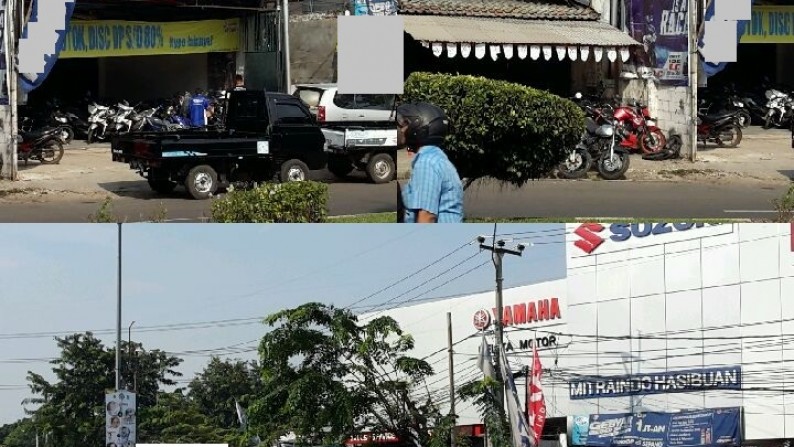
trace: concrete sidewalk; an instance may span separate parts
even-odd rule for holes
[[[731,149],[727,148],[718,148],[712,144],[705,146],[698,144],[698,160],[694,162],[684,159],[661,161],[653,161],[643,160],[641,154],[633,154],[631,161],[631,166],[627,175],[627,180],[644,181],[707,181],[716,180],[732,182],[746,180],[767,183],[786,183],[794,179],[794,151],[791,147],[789,131],[776,129],[766,130],[759,127],[748,127],[743,130],[744,137],[739,147]],[[398,179],[404,180],[410,177],[411,159],[406,150],[399,150],[398,155]],[[599,178],[593,170],[589,178],[595,180]]]

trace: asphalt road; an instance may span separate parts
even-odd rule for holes
[[[772,201],[781,197],[787,190],[787,185],[770,186],[748,183],[726,184],[711,184],[688,182],[665,182],[549,181],[545,180],[530,184],[520,189],[499,186],[492,183],[480,183],[473,185],[467,190],[465,200],[465,212],[467,217],[482,218],[514,218],[519,217],[571,219],[592,217],[611,218],[675,218],[770,219],[774,217],[774,208]]]
[[[161,197],[141,190],[141,183],[145,186],[146,181],[133,183],[126,191],[118,185],[114,185],[113,191],[120,196],[112,201],[112,213],[126,222],[138,222],[151,220],[164,207],[166,211],[166,222],[205,222],[210,215],[211,201],[196,201],[185,196],[185,192],[178,189],[171,196]],[[396,211],[396,183],[377,185],[362,182],[360,183],[334,183],[329,185],[329,216],[390,212]],[[96,214],[103,200],[89,201],[55,201],[40,203],[16,203],[8,202],[0,204],[0,223],[81,223],[89,222],[89,215]]]

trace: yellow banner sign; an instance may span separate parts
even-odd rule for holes
[[[794,43],[794,6],[753,6],[752,11],[752,20],[746,25],[745,32],[740,41],[742,43],[766,43],[770,44],[781,43]]]
[[[65,46],[58,58],[84,58],[157,55],[164,55],[237,51],[239,47],[239,19],[186,22],[141,22],[119,21],[72,21],[66,34]]]

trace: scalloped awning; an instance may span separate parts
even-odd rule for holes
[[[495,60],[501,55],[509,60],[515,55],[521,59],[529,58],[536,60],[542,57],[546,60],[556,59],[587,60],[592,57],[599,62],[605,55],[611,61],[621,60],[625,62],[630,58],[630,48],[640,44],[626,34],[607,24],[595,21],[561,21],[515,20],[463,17],[403,15],[405,31],[439,57],[445,53],[449,57],[462,56],[467,58],[472,51],[478,60],[488,54]]]

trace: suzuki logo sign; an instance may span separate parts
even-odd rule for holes
[[[577,228],[574,233],[581,238],[573,244],[589,255],[604,242],[604,239],[596,234],[601,232],[604,230],[604,226],[596,223],[586,223]]]
[[[614,242],[624,242],[634,238],[643,238],[677,232],[683,232],[698,228],[702,228],[708,225],[703,223],[645,223],[623,224],[613,224],[609,226],[609,233],[602,236],[606,229],[603,225],[595,223],[586,223],[579,226],[573,233],[580,238],[574,242],[575,246],[587,254],[592,254],[608,239]],[[707,224],[711,227],[720,224]]]

